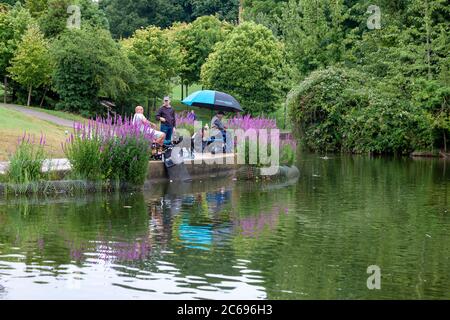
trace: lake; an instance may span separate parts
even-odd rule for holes
[[[324,159],[314,155],[301,155],[298,164],[302,176],[297,180],[280,182],[247,182],[222,179],[195,182],[191,184],[160,184],[143,193],[128,193],[66,197],[0,198],[0,289],[0,299],[450,299],[450,163],[442,160],[378,158],[336,156]],[[381,271],[381,290],[369,290],[367,268],[376,265]]]

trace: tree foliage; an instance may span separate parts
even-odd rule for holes
[[[418,149],[429,149],[433,143],[432,131],[425,111],[410,104],[397,101],[385,93],[374,88],[372,80],[363,74],[355,71],[331,67],[324,70],[315,71],[290,93],[288,100],[290,115],[297,125],[304,143],[309,149],[320,152],[338,152],[343,151],[361,153],[408,153]]]
[[[105,14],[99,7],[97,3],[90,0],[47,0],[47,9],[38,17],[39,25],[47,37],[55,37],[57,36],[67,29],[67,22],[70,15],[67,11],[68,7],[72,5],[76,5],[80,7],[81,19],[81,27],[90,26],[96,28],[109,29],[109,24]]]
[[[184,24],[178,25],[172,28],[174,34],[174,38],[182,50],[182,67],[180,77],[189,84],[197,83],[200,79],[201,66],[204,64],[209,55],[213,50],[216,43],[224,40],[226,31],[225,26],[220,20],[212,16],[205,16],[199,18],[190,24]]]
[[[165,28],[172,26],[176,22],[191,22],[202,16],[215,15],[221,19],[229,21],[237,21],[239,0],[104,0],[99,4],[109,18],[112,34],[117,38],[123,38],[131,36],[135,30],[153,25],[158,27]]]
[[[32,18],[29,12],[19,4],[0,12],[0,75],[7,75],[7,69],[10,65],[18,45],[21,41],[23,35],[26,31],[30,22],[32,22]]]
[[[139,101],[143,104],[147,99],[161,97],[169,93],[171,86],[171,79],[177,76],[181,65],[181,57],[180,50],[172,39],[168,33],[157,27],[148,27],[148,28],[136,31],[132,38],[123,41],[123,45],[132,64],[136,71],[136,81],[131,90],[134,101]]]
[[[51,58],[50,58],[48,41],[44,39],[44,36],[37,25],[31,25],[24,35],[22,41],[19,45],[15,55],[12,60],[11,65],[8,70],[12,78],[29,89],[28,105],[30,105],[31,94],[32,88],[36,88],[41,86],[50,84],[51,79],[52,67]]]
[[[109,32],[105,30],[88,27],[79,30],[72,30],[64,32],[54,43],[52,49],[53,58],[55,62],[55,70],[53,78],[53,84],[61,99],[58,108],[90,115],[100,112],[98,101],[99,96],[104,96],[114,98],[122,95],[129,90],[128,84],[134,81],[134,70],[127,57],[123,52],[118,44],[114,42]]]
[[[282,55],[283,47],[281,43],[277,41],[269,29],[251,22],[241,24],[232,31],[223,42],[219,43],[202,68],[201,76],[203,85],[207,88],[231,93],[241,102],[245,111],[254,114],[269,113],[273,111],[279,106],[280,98],[280,89],[278,79],[278,73],[282,66],[283,59]]]

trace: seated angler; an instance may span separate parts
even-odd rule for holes
[[[159,145],[163,145],[166,138],[166,134],[164,132],[158,131],[155,129],[157,128],[156,124],[152,123],[153,122],[148,121],[144,115],[144,108],[141,106],[137,106],[135,110],[135,114],[133,119],[133,123],[136,124],[140,124],[140,128],[141,132],[144,132],[144,130],[149,130],[149,133],[154,135],[155,139],[155,143]],[[147,127],[145,126],[148,125]]]

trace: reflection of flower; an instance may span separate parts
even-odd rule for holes
[[[239,230],[242,235],[248,237],[256,237],[260,235],[267,229],[272,230],[276,227],[281,211],[287,212],[287,209],[281,210],[277,207],[275,207],[272,213],[261,213],[260,215],[256,216],[247,217],[235,220],[234,225],[235,229]]]
[[[137,241],[133,243],[123,242],[111,242],[105,245],[107,254],[106,253],[106,258],[114,260],[125,261],[138,261],[146,259],[150,253],[152,248],[147,238],[141,241]]]
[[[70,252],[70,258],[76,261],[81,261],[85,253],[90,250],[100,253],[98,259],[106,261],[137,261],[144,260],[148,257],[152,250],[152,249],[149,237],[145,237],[143,240],[139,240],[132,242],[128,242],[122,241],[116,242],[101,240],[103,241],[88,241],[76,244],[70,241],[66,241]],[[91,244],[93,243],[97,244],[94,246]]]
[[[44,249],[45,243],[43,238],[39,238],[37,241],[37,245],[39,250],[42,251]]]

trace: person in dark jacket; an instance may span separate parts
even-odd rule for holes
[[[163,106],[160,108],[156,115],[156,120],[161,122],[161,131],[165,133],[166,135],[166,142],[171,142],[172,140],[172,136],[176,128],[176,119],[175,112],[170,103],[170,97],[165,97]]]

